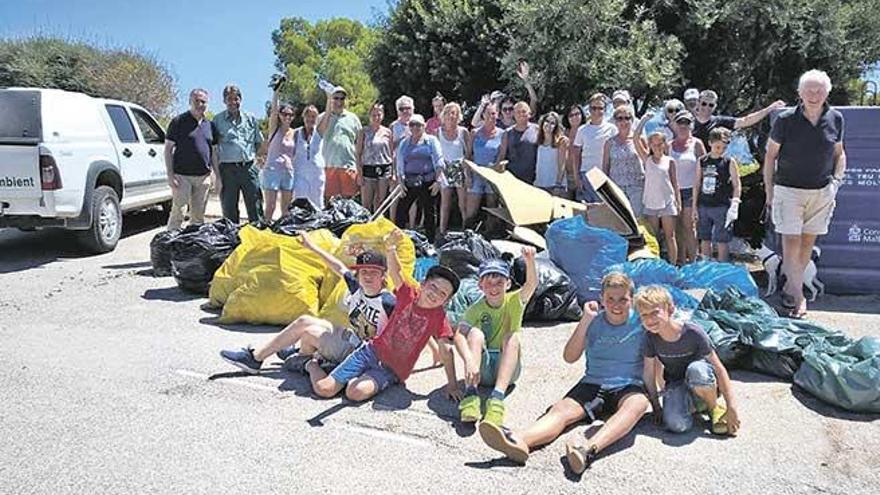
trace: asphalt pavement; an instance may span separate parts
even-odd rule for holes
[[[732,372],[743,426],[738,438],[719,438],[700,428],[677,436],[654,427],[647,416],[630,436],[604,454],[582,477],[571,474],[564,461],[564,440],[595,431],[596,425],[573,427],[562,439],[534,453],[525,467],[515,466],[484,445],[474,431],[457,423],[457,408],[443,396],[443,369],[417,371],[405,387],[396,386],[366,404],[314,399],[304,376],[283,372],[275,361],[259,376],[245,376],[219,359],[219,350],[264,341],[279,327],[217,324],[216,315],[200,308],[206,299],[181,292],[172,279],[151,277],[148,242],[160,230],[157,211],[126,216],[126,234],[115,251],[101,256],[84,256],[64,231],[20,232],[0,229],[0,477],[0,493],[481,493],[876,493],[880,482],[880,415],[853,414],[831,407],[772,377],[741,371]],[[565,365],[560,356],[573,324],[524,328],[524,373],[508,402],[508,423],[517,428],[536,418],[580,378],[583,364]],[[817,321],[856,336],[880,334],[880,296],[824,296],[810,314]],[[426,354],[417,368],[429,365]]]

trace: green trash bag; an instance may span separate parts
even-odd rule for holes
[[[462,279],[458,290],[446,304],[445,308],[448,320],[454,327],[459,323],[465,312],[468,308],[482,298],[483,294],[478,287],[478,279],[475,277],[468,277]]]
[[[794,383],[813,395],[824,401],[851,411],[880,413],[880,337],[864,337],[856,341],[850,341],[843,345],[837,346],[830,342],[814,345],[804,353],[804,360],[794,377]]]

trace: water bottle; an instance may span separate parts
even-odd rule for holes
[[[330,82],[319,74],[316,73],[316,78],[318,87],[330,96],[334,91],[335,85]]]

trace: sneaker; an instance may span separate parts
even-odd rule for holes
[[[566,445],[566,457],[573,472],[577,474],[582,474],[585,470],[589,468],[598,455],[597,447],[593,445],[588,448],[580,445],[575,445],[570,443]]]
[[[459,405],[461,423],[474,423],[481,419],[481,405],[480,396],[473,394],[475,395],[469,395],[463,399],[461,401]]]
[[[254,357],[252,348],[241,348],[237,350],[224,350],[220,352],[221,358],[230,364],[237,367],[246,372],[252,374],[258,374],[262,365],[262,361],[257,361]]]
[[[306,369],[306,364],[314,357],[310,355],[298,354],[295,353],[287,357],[284,362],[283,367],[287,371],[305,374],[309,374]]]
[[[294,346],[290,346],[282,349],[277,352],[276,351],[276,355],[280,360],[285,361],[291,356],[297,353],[298,349]]]
[[[725,406],[718,404],[711,412],[711,432],[718,435],[724,435],[729,433],[726,416],[725,416],[727,411]]]
[[[490,398],[486,402],[486,412],[482,422],[489,423],[499,427],[503,425],[506,408],[505,402],[502,400]]]
[[[519,464],[525,464],[529,456],[529,450],[528,445],[513,436],[512,432],[507,428],[484,421],[480,423],[478,430],[483,441],[491,448],[502,453],[510,459]]]

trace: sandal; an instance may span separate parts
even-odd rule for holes
[[[566,445],[566,457],[573,472],[577,474],[582,474],[585,470],[589,468],[592,463],[598,454],[595,444],[588,449],[586,447],[578,445],[568,444]]]
[[[791,311],[797,308],[797,302],[795,297],[783,291],[781,294],[781,304],[784,309]]]
[[[528,459],[529,455],[529,450],[527,445],[514,437],[509,429],[497,426],[491,423],[481,422],[478,428],[479,433],[484,442],[493,449],[502,453],[508,458],[519,464],[524,465]]]
[[[805,307],[801,308],[800,306],[795,308],[791,308],[790,312],[788,314],[788,318],[796,320],[804,320],[807,316],[807,310]]]

